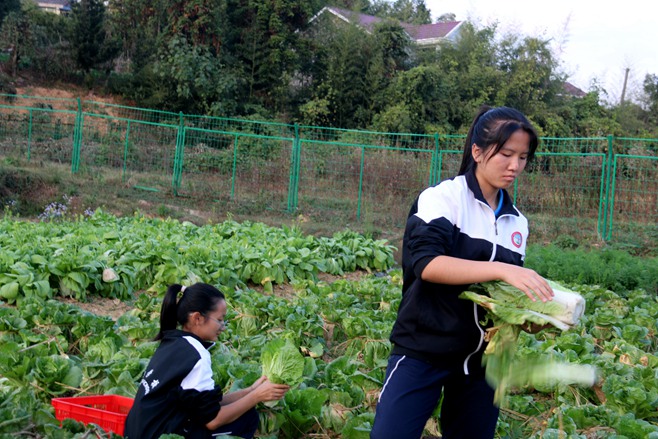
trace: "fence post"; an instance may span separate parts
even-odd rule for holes
[[[605,239],[609,241],[612,239],[613,219],[614,208],[615,200],[615,192],[617,169],[617,157],[615,154],[612,159],[613,162],[611,176],[611,183],[610,194],[608,198],[608,206],[609,212],[607,230],[607,234]]]
[[[611,224],[610,200],[611,183],[614,178],[611,168],[614,154],[613,151],[613,135],[607,136],[608,145],[606,157],[606,162],[604,167],[605,177],[604,212],[603,219],[603,223],[599,229],[599,234],[605,242],[611,238],[611,228],[608,233],[608,224]]]
[[[294,123],[294,136],[291,154],[290,167],[290,171],[288,199],[288,212],[293,212],[297,209],[298,203],[299,170],[300,166],[301,147],[301,143],[299,135],[299,127],[298,123]]]
[[[127,122],[125,137],[124,146],[124,156],[122,174],[122,182],[125,182],[126,173],[128,156],[130,130],[131,122],[129,119]]]
[[[233,149],[232,170],[231,182],[230,197],[233,200],[235,196],[235,187],[237,176],[237,170],[238,148],[239,138],[238,134],[235,134]]]
[[[361,149],[360,170],[359,177],[358,198],[357,203],[357,220],[361,220],[361,207],[362,203],[363,185],[364,168],[365,160],[365,146],[362,146]]]
[[[172,181],[173,194],[178,197],[178,191],[180,188],[183,163],[183,152],[185,140],[185,134],[184,117],[182,111],[179,114],[179,123],[176,141]]]
[[[30,161],[31,157],[31,145],[32,133],[33,115],[33,111],[30,107],[29,113],[28,132],[27,154],[27,158],[28,162]]]
[[[435,142],[434,149],[431,159],[431,165],[429,180],[430,180],[428,185],[431,186],[435,185],[440,179],[441,168],[440,151],[439,134],[435,132],[434,137]]]
[[[81,100],[78,96],[77,101],[77,109],[74,127],[73,145],[72,160],[72,173],[77,173],[79,169],[80,163],[80,154],[82,137],[83,121],[83,116],[82,109]]]

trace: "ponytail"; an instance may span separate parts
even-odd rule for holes
[[[472,147],[473,143],[477,143],[473,139],[480,136],[475,135],[474,137],[474,132],[479,122],[483,115],[489,111],[491,107],[485,105],[480,108],[471,125],[467,134],[465,141],[461,165],[458,175],[463,175],[470,170],[473,166],[475,162],[472,155]]]
[[[168,287],[162,302],[160,317],[160,330],[154,339],[155,341],[162,340],[166,331],[175,330],[178,324],[183,325],[187,323],[190,313],[198,312],[205,315],[215,309],[219,300],[225,300],[224,294],[215,287],[211,285],[199,282],[187,287],[177,284],[173,284]],[[183,293],[179,300],[178,297],[181,292]]]
[[[168,288],[163,299],[160,316],[160,329],[154,340],[158,341],[162,339],[165,331],[176,329],[177,323],[177,296],[183,289],[182,285],[178,284],[171,284]]]

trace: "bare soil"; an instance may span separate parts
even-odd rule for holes
[[[81,301],[74,298],[58,296],[57,300],[69,304],[74,305],[84,310],[92,313],[96,315],[110,317],[115,321],[125,313],[132,309],[132,305],[128,302],[113,298],[106,298],[95,296],[89,296],[86,301]],[[337,276],[324,273],[319,273],[318,280],[322,282],[331,283],[341,279],[346,279],[352,281],[357,281],[368,274],[366,271],[359,270],[341,276]],[[288,299],[295,295],[294,288],[289,284],[273,285],[272,295]],[[262,286],[252,285],[250,287],[265,294]],[[134,295],[139,295],[139,292]]]
[[[115,321],[126,312],[132,309],[131,305],[118,299],[114,299],[90,296],[88,301],[79,301],[73,298],[57,297],[62,302],[76,306],[95,315],[111,317]]]

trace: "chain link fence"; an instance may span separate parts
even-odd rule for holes
[[[194,198],[204,202],[249,206],[252,210],[290,212],[346,224],[357,222],[384,227],[403,227],[411,204],[421,190],[457,173],[461,160],[464,136],[436,134],[424,135],[362,131],[172,113],[89,101],[0,94],[0,152],[5,158],[70,165],[71,172],[83,178],[87,175],[102,176],[109,183],[118,183],[132,188]],[[533,227],[541,236],[594,235],[603,240],[656,240],[658,236],[658,139],[598,137],[594,138],[547,138],[543,138],[536,159],[514,185],[512,192],[517,205],[530,218]]]

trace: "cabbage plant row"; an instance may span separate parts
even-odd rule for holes
[[[393,263],[393,247],[383,240],[373,240],[348,230],[340,232],[329,238],[305,235],[296,227],[273,228],[261,223],[226,221],[218,224],[199,227],[191,223],[167,219],[150,219],[140,215],[120,219],[97,210],[95,214],[75,221],[53,222],[20,222],[6,216],[0,224],[0,298],[14,304],[24,297],[51,298],[58,295],[84,299],[89,294],[130,300],[134,292],[147,289],[158,291],[172,283],[191,283],[200,279],[229,289],[242,288],[249,284],[263,285],[270,292],[273,284],[281,284],[297,279],[313,279],[321,272],[338,275],[357,270],[387,270]]]
[[[110,436],[102,430],[72,421],[58,422],[49,403],[52,397],[103,394],[134,395],[145,365],[154,351],[161,296],[167,283],[205,281],[224,288],[229,299],[228,328],[211,353],[217,382],[228,390],[250,385],[262,373],[261,352],[272,340],[285,339],[298,346],[305,358],[303,380],[274,407],[260,407],[261,419],[258,435],[262,438],[368,438],[390,348],[388,337],[400,301],[401,273],[393,264],[391,245],[348,231],[326,239],[306,236],[294,228],[272,228],[261,224],[228,222],[200,227],[171,220],[150,219],[139,216],[121,219],[97,212],[90,220],[51,224],[20,222],[5,217],[0,232],[1,257],[0,289],[13,282],[18,284],[0,307],[0,437],[82,438]],[[593,388],[555,387],[513,389],[502,412],[497,431],[498,438],[658,438],[658,300],[643,290],[614,292],[595,286],[569,285],[587,299],[587,310],[578,327],[568,331],[548,330],[520,336],[517,356],[530,360],[551,357],[568,362],[594,365],[600,374]],[[122,298],[133,307],[116,320],[93,314],[57,299],[59,295],[72,295],[82,300],[93,295]],[[434,418],[427,424],[427,435],[436,435],[440,427]],[[332,283],[317,279],[320,272],[338,275]],[[361,270],[363,275],[351,281],[341,274]],[[284,295],[271,291],[277,282],[288,287]],[[113,270],[117,278],[101,276],[105,269]],[[72,273],[84,276],[85,282],[78,283]]]

